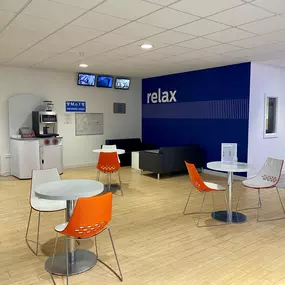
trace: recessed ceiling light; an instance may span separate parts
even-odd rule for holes
[[[143,44],[142,43],[141,48],[145,49],[149,49],[153,48],[153,45],[149,44]]]
[[[87,68],[88,66],[88,65],[84,63],[82,63],[78,65],[80,66],[78,67]]]

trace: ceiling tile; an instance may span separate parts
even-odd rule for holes
[[[122,18],[130,20],[135,20],[139,18],[157,10],[161,8],[162,7],[152,3],[141,1],[143,0],[107,0],[102,4],[95,8],[94,11],[104,14],[105,14]]]
[[[28,67],[33,65],[44,60],[54,56],[57,54],[54,52],[39,50],[35,48],[31,48],[17,56],[10,61],[9,60],[8,65],[24,65]]]
[[[151,37],[147,39],[150,43],[153,41],[170,44],[173,44],[188,40],[195,38],[194,36],[178,32],[169,30],[170,31],[167,31]]]
[[[12,27],[4,30],[0,35],[0,42],[1,44],[13,47],[22,48],[26,49],[27,48],[35,44],[39,41],[43,39],[45,36],[42,32],[35,29],[33,30],[23,29]]]
[[[177,1],[178,0],[144,0],[145,2],[149,2],[160,5],[165,6],[166,6],[173,3]]]
[[[10,45],[2,42],[0,42],[0,61],[2,62],[11,59],[19,54],[24,51],[24,48],[20,48],[20,47],[14,45]]]
[[[11,28],[25,29],[32,30],[43,33],[43,36],[47,36],[48,34],[52,33],[63,26],[64,26],[64,23],[62,22],[57,21],[53,20],[49,20],[42,18],[41,18],[25,15],[20,14],[9,26],[9,30]]]
[[[35,0],[37,1],[32,1],[24,10],[22,13],[25,15],[30,15],[35,17],[46,18],[44,19],[59,21],[67,23],[73,20],[85,12],[86,10],[59,3],[46,0]]]
[[[228,26],[220,23],[214,22],[206,19],[202,19],[197,21],[196,21],[177,28],[174,30],[177,31],[198,36],[202,36],[208,34],[224,30],[230,27]]]
[[[209,39],[214,40],[225,43],[231,42],[233,41],[242,39],[254,36],[254,34],[235,28],[231,28],[229,29],[214,33],[210,35],[204,36]]]
[[[243,4],[243,2],[239,0],[217,0],[213,1],[205,0],[183,0],[171,5],[170,7],[181,11],[187,12],[191,14],[199,16],[204,17],[217,13],[230,8]]]
[[[49,40],[54,42],[55,43],[60,43],[64,44],[69,47],[74,47],[87,41],[97,37],[101,35],[104,32],[74,25],[73,26],[72,24],[67,26],[55,33],[48,37]]]
[[[258,36],[253,37],[232,42],[232,44],[238,46],[246,48],[251,48],[260,46],[265,45],[267,45],[278,42],[279,40],[279,39],[269,34],[268,35]],[[284,40],[285,42],[285,39]]]
[[[164,47],[158,50],[159,53],[161,53],[169,55],[176,55],[189,52],[189,48],[182,47],[175,45],[170,45],[172,46]]]
[[[97,38],[96,41],[104,43],[111,44],[116,46],[120,46],[129,44],[138,40],[131,37],[117,34],[110,32],[112,33],[108,33]]]
[[[114,50],[113,49],[110,53],[114,54],[112,55],[118,54],[116,55],[121,55],[127,57],[129,56],[141,54],[147,52],[147,51],[142,49],[139,44],[135,43],[133,43],[123,47],[119,47]]]
[[[77,7],[84,9],[90,9],[94,7],[103,1],[104,0],[79,0],[81,1],[75,0],[49,0],[51,1],[60,3],[72,6]]]
[[[159,50],[157,51],[147,52],[138,56],[139,57],[144,59],[157,60],[164,58],[168,56],[169,56],[169,55],[162,53],[159,52]]]
[[[165,29],[160,28],[141,23],[136,22],[132,22],[114,31],[114,33],[119,34],[120,34],[136,38],[136,39],[140,39],[152,36],[152,35],[160,33],[165,31]]]
[[[91,57],[94,55],[100,54],[116,48],[117,46],[114,44],[98,42],[96,38],[95,40],[89,41],[86,43],[84,43],[76,47],[71,49],[70,51],[75,52],[82,54],[84,58],[87,57]]]
[[[160,27],[170,29],[196,20],[199,19],[197,16],[190,15],[186,13],[180,12],[172,9],[166,8],[162,8],[164,9],[155,12],[138,20],[140,22]]]
[[[29,2],[29,0],[1,0],[0,3],[0,10],[3,10],[13,12],[18,12],[25,4]]]
[[[270,18],[269,18],[258,21],[252,23],[246,24],[241,26],[242,29],[258,34],[264,34],[269,33],[275,31],[284,29],[285,25],[285,18],[280,16],[275,16]]]
[[[245,4],[241,6],[239,6],[234,8],[217,14],[210,17],[209,19],[210,19],[226,24],[234,26],[236,26],[262,19],[268,17],[273,16],[273,14],[258,7],[256,7],[250,4]]]
[[[220,44],[218,42],[203,38],[198,38],[184,42],[178,44],[179,46],[186,47],[194,49],[200,49],[208,47],[213,46]]]
[[[15,15],[16,14],[9,12],[5,11],[1,11],[0,9],[0,30],[2,30],[9,22]]]
[[[76,20],[73,23],[79,26],[80,26],[97,29],[98,30],[106,31],[110,31],[126,24],[130,21],[123,19],[115,17],[93,12],[89,12],[87,13]]]
[[[220,54],[232,51],[240,50],[242,48],[231,45],[227,44],[220,44],[222,45],[218,45],[210,47],[203,49],[203,50],[208,52]]]
[[[49,51],[59,53],[63,52],[71,48],[72,47],[69,43],[62,41],[64,40],[58,41],[54,41],[53,37],[49,37],[45,39],[36,44],[35,47],[44,51]]]
[[[255,0],[254,3],[254,5],[256,5],[270,11],[278,14],[283,13],[285,12],[285,1],[283,0]]]

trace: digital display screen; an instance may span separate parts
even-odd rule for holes
[[[116,78],[115,87],[117,89],[119,89],[128,90],[130,86],[130,79],[124,78]]]
[[[78,80],[77,84],[79,85],[88,86],[95,86],[95,82],[96,76],[92,74],[80,73],[78,73]]]
[[[97,85],[96,85],[97,87],[112,88],[113,84],[113,77],[109,76],[98,76],[97,79]]]

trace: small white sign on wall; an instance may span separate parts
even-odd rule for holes
[[[230,163],[237,162],[237,143],[222,143],[221,148],[221,161],[225,163]]]

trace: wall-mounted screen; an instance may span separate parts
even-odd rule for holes
[[[97,87],[112,88],[113,86],[113,77],[109,76],[106,76],[101,75],[97,76],[97,85],[96,85]]]
[[[96,76],[92,74],[82,73],[78,73],[78,79],[77,83],[78,85],[89,86],[95,86],[95,82]]]
[[[117,89],[119,89],[128,90],[130,86],[130,79],[126,78],[116,78],[115,87]]]

